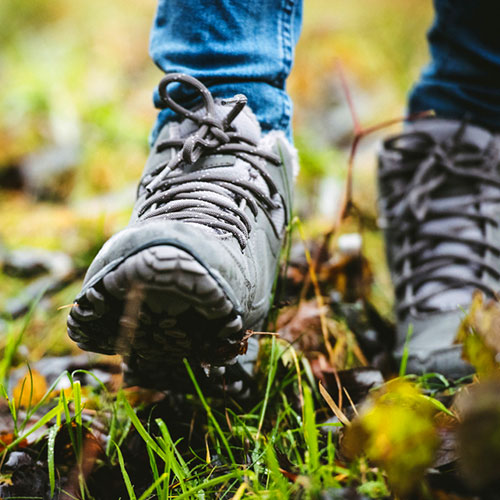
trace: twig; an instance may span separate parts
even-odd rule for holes
[[[327,250],[331,243],[331,239],[338,231],[342,223],[349,215],[354,205],[353,200],[353,183],[354,161],[361,139],[377,131],[398,123],[429,117],[434,115],[434,111],[430,110],[387,120],[368,127],[363,127],[357,114],[352,96],[341,62],[337,59],[336,64],[345,98],[348,106],[353,124],[353,136],[348,159],[346,177],[342,199],[336,218],[332,226],[324,235],[322,243],[316,253],[314,260],[314,269],[318,271],[320,261],[322,256]],[[304,285],[303,291],[307,292],[309,283]]]
[[[363,129],[356,111],[352,97],[343,68],[339,59],[337,59],[336,64],[337,70],[339,73],[341,84],[350,112],[351,117],[353,122],[353,130],[355,136],[363,130]]]

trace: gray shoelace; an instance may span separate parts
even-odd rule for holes
[[[391,186],[392,192],[387,196],[385,217],[388,228],[397,240],[399,252],[394,258],[393,266],[396,271],[395,288],[399,299],[398,310],[399,314],[437,311],[440,295],[455,289],[479,289],[491,296],[496,292],[484,282],[485,272],[496,280],[500,279],[499,269],[493,267],[487,257],[488,251],[496,257],[500,256],[500,248],[486,240],[486,226],[498,227],[499,223],[485,207],[500,203],[500,177],[498,169],[498,154],[492,141],[483,149],[463,139],[465,122],[451,140],[439,143],[430,134],[423,132],[411,132],[386,141],[385,148],[394,155],[381,173],[381,184]]]
[[[159,165],[152,174],[143,180],[147,196],[138,208],[138,217],[143,220],[155,217],[199,224],[234,235],[244,250],[253,224],[244,210],[247,206],[255,218],[259,206],[265,210],[271,219],[270,212],[282,206],[275,200],[278,196],[277,187],[261,163],[262,158],[276,165],[281,165],[280,157],[270,152],[258,149],[258,144],[252,139],[236,132],[231,124],[245,106],[247,101],[245,95],[238,95],[222,103],[231,107],[223,119],[216,116],[214,100],[208,89],[198,80],[185,74],[173,73],[165,76],[159,86],[160,97],[166,105],[183,117],[195,122],[199,127],[195,133],[183,139],[169,139],[157,144],[156,149],[158,153],[174,147],[177,152],[166,163]],[[243,161],[263,180],[264,184],[245,180],[231,168],[204,168],[191,172],[185,172],[182,166],[194,164],[213,154],[230,154]],[[172,99],[166,87],[174,81],[190,85],[198,91],[203,101],[205,114],[196,113],[185,108]]]

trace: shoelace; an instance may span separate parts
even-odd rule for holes
[[[277,187],[259,160],[264,159],[276,165],[282,164],[278,155],[259,149],[255,141],[236,132],[231,124],[247,104],[245,95],[238,95],[221,103],[230,107],[228,112],[222,119],[217,117],[215,110],[215,102],[210,92],[199,80],[181,73],[173,73],[165,76],[159,84],[159,93],[164,104],[182,116],[195,122],[199,127],[195,133],[183,139],[169,139],[157,144],[155,151],[159,153],[173,147],[178,151],[165,163],[158,166],[152,174],[143,180],[147,196],[138,208],[138,216],[141,220],[157,217],[199,224],[230,233],[237,239],[242,249],[246,246],[252,226],[250,218],[244,211],[247,206],[255,218],[259,206],[270,215],[271,211],[281,207],[275,199],[278,194]],[[215,154],[230,154],[244,161],[264,182],[268,192],[259,188],[256,184],[235,175],[232,168],[216,169],[208,168],[186,173],[181,165],[192,165],[206,157]],[[193,86],[202,98],[205,114],[196,113],[183,107],[172,98],[167,88],[173,81]]]
[[[398,305],[398,313],[436,311],[437,307],[429,307],[428,300],[451,289],[474,287],[491,296],[496,292],[481,279],[482,273],[488,273],[496,279],[500,279],[500,270],[490,264],[485,257],[488,251],[500,257],[500,248],[485,240],[485,228],[489,225],[497,228],[500,221],[481,211],[481,205],[500,202],[500,176],[498,172],[498,158],[491,141],[482,151],[477,145],[465,142],[462,137],[466,126],[465,122],[452,139],[443,143],[437,142],[431,135],[424,132],[411,132],[389,140],[384,144],[387,150],[396,154],[391,164],[381,172],[381,183],[394,186],[394,180],[399,179],[399,186],[388,196],[386,215],[388,227],[400,242],[400,252],[395,257],[394,265],[398,276],[395,282],[396,294],[402,299]],[[457,223],[446,226],[446,219],[458,220],[468,224],[472,222],[480,229],[481,238],[469,238],[458,234]],[[446,242],[462,244],[468,248],[469,252],[435,251],[436,246]],[[458,187],[458,193],[454,195],[451,209],[435,205],[445,197],[449,197],[450,191]],[[476,270],[473,278],[460,276],[456,269],[456,265]],[[429,221],[443,220],[438,231],[429,228]],[[423,286],[431,282],[438,284],[430,291],[419,293]],[[484,190],[486,186],[496,188],[494,193],[485,195]],[[449,266],[454,266],[455,272],[450,271]],[[402,177],[410,182],[401,182]]]

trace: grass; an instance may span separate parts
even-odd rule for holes
[[[180,400],[161,393],[121,387],[109,372],[99,377],[91,369],[65,370],[47,384],[35,364],[49,355],[69,356],[81,353],[65,336],[66,307],[80,289],[77,282],[32,304],[27,316],[0,322],[0,498],[10,483],[22,484],[16,498],[142,499],[309,499],[350,498],[357,494],[372,498],[446,498],[435,473],[459,485],[456,499],[470,494],[461,481],[473,456],[495,464],[486,442],[473,418],[500,420],[495,354],[481,336],[482,321],[473,321],[462,331],[474,361],[480,365],[480,377],[451,381],[434,372],[419,377],[406,373],[407,348],[401,365],[386,374],[386,383],[364,390],[357,400],[349,391],[359,386],[339,388],[337,382],[361,364],[356,336],[348,329],[346,316],[332,310],[332,294],[345,292],[354,278],[340,265],[332,277],[337,255],[333,247],[327,275],[312,272],[313,292],[302,297],[301,308],[316,312],[294,338],[263,337],[256,372],[255,398],[239,402],[227,394],[215,397],[203,393],[188,362],[182,368],[192,383],[192,392]],[[1,243],[11,250],[26,245],[66,251],[82,272],[105,240],[127,222],[131,203],[98,199],[109,191],[125,190],[139,178],[147,153],[147,136],[155,115],[149,97],[160,76],[147,57],[147,34],[156,1],[133,0],[126,10],[118,0],[77,2],[20,0],[0,4],[0,18],[5,18],[1,48],[3,93],[0,97],[0,174],[43,148],[76,142],[81,155],[66,199],[57,203],[37,200],[23,192],[0,189]],[[315,247],[332,224],[333,214],[317,216],[319,187],[326,176],[344,182],[348,152],[343,135],[334,135],[329,119],[346,105],[339,95],[334,61],[340,59],[364,124],[401,115],[406,93],[427,55],[422,39],[430,18],[429,6],[418,0],[404,2],[361,0],[354,2],[313,0],[306,2],[305,24],[288,88],[295,102],[296,145],[300,146],[302,170],[297,181],[297,213],[305,222],[290,225],[290,231],[299,227],[312,255],[307,254],[310,269]],[[362,149],[356,159],[354,196],[361,213],[344,221],[340,232],[363,232],[365,273],[354,277],[367,283],[368,297],[384,319],[391,319],[392,299],[380,232],[375,227],[373,149],[363,143],[370,160]],[[280,285],[273,290],[273,331],[290,307],[297,318],[299,289],[288,295]],[[0,275],[0,307],[33,280]],[[30,476],[19,479],[20,470],[5,466],[15,450],[31,457]],[[495,387],[482,405],[466,399],[478,387],[485,391]],[[450,440],[462,448],[440,465]],[[288,238],[286,255],[295,257],[295,242]],[[484,492],[493,479],[483,476],[478,490]],[[328,313],[319,311],[313,298],[327,305]],[[305,281],[307,271],[292,268]],[[454,405],[461,399],[461,414]]]
[[[400,487],[391,470],[394,464],[370,449],[370,439],[378,439],[379,432],[393,449],[402,455],[412,453],[411,444],[420,431],[413,436],[411,426],[421,425],[425,431],[421,436],[424,456],[435,451],[436,418],[440,413],[456,420],[456,415],[435,397],[458,389],[438,373],[419,377],[408,375],[394,379],[382,388],[376,388],[368,414],[324,423],[329,414],[327,402],[320,394],[306,358],[301,355],[290,360],[291,345],[274,337],[262,340],[258,377],[262,398],[239,402],[204,396],[189,364],[185,359],[186,373],[193,383],[193,394],[185,396],[183,403],[185,420],[203,439],[193,439],[192,433],[174,436],[179,421],[168,413],[176,408],[168,405],[160,410],[146,398],[136,398],[131,388],[109,393],[104,384],[83,388],[77,378],[84,370],[61,374],[38,402],[30,401],[26,408],[19,407],[2,386],[14,424],[10,442],[1,447],[0,464],[14,450],[28,450],[38,460],[39,468],[47,471],[51,498],[79,498],[83,499],[126,498],[133,500],[199,498],[303,498],[318,499],[330,492],[351,488],[370,498],[387,498]],[[99,469],[110,477],[111,495],[104,497],[95,488],[93,476],[99,477]],[[397,466],[398,474],[414,475],[418,464]],[[395,435],[385,425],[402,421],[404,425]],[[362,435],[366,442],[346,445],[340,439],[351,440],[355,428],[355,441]],[[418,486],[411,486],[421,492],[425,482],[421,473]],[[382,407],[387,422],[377,416]],[[67,380],[66,389],[58,390],[63,380]],[[0,480],[8,480],[10,475],[2,473]],[[82,418],[91,409],[92,418]],[[362,446],[350,457],[353,447]],[[29,441],[35,432],[38,438]],[[408,431],[406,420],[412,423]]]
[[[160,418],[144,422],[138,415],[140,404],[134,409],[128,401],[126,392],[122,390],[111,396],[101,386],[83,398],[80,383],[73,378],[78,374],[63,373],[36,405],[20,410],[11,399],[12,419],[17,422],[22,414],[23,422],[14,431],[12,442],[3,449],[2,458],[27,440],[32,433],[45,427],[45,431],[30,447],[40,453],[38,459],[47,465],[51,495],[61,488],[56,480],[61,463],[57,463],[55,450],[63,428],[69,430],[69,440],[66,445],[72,447],[78,468],[83,466],[85,445],[83,435],[94,430],[94,422],[81,419],[86,406],[99,407],[101,412],[112,416],[109,424],[108,444],[105,453],[109,461],[108,467],[119,467],[124,487],[130,499],[162,498],[216,498],[231,498],[238,493],[242,499],[256,494],[263,498],[287,498],[302,491],[313,496],[326,487],[339,485],[334,476],[345,470],[335,464],[335,447],[331,435],[323,436],[316,421],[313,388],[303,383],[304,408],[297,408],[297,402],[289,398],[297,387],[297,375],[294,365],[287,374],[281,360],[287,349],[279,349],[274,338],[268,342],[269,359],[262,359],[267,374],[265,398],[247,411],[239,412],[229,408],[223,413],[219,402],[211,402],[204,397],[187,361],[186,368],[197,394],[196,403],[200,402],[205,413],[206,451],[191,449],[189,453],[179,451],[179,445],[186,437],[174,442],[166,423]],[[129,472],[121,450],[133,429],[144,443],[150,468],[150,485],[142,476],[139,481]],[[289,474],[299,480],[290,481],[279,464],[285,461],[296,464],[296,471]],[[54,389],[64,377],[71,383],[68,389],[58,392]],[[84,482],[79,489],[82,498],[93,498]],[[27,430],[26,424],[35,414],[37,422]],[[275,376],[278,371],[283,375],[278,383]],[[325,441],[326,449],[320,449],[320,441]]]

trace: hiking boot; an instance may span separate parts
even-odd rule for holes
[[[459,325],[471,301],[473,292],[478,289],[491,298],[500,287],[500,158],[498,138],[487,130],[458,121],[431,118],[410,123],[403,134],[385,139],[379,158],[379,180],[381,221],[384,225],[388,260],[395,288],[397,320],[396,359],[401,360],[407,335],[410,330],[408,372],[417,374],[439,372],[453,379],[470,374],[474,369],[461,358],[462,347],[454,343]]]
[[[244,96],[238,95],[229,100],[215,100],[205,86],[196,79],[183,74],[169,74],[160,82],[159,93],[165,104],[178,113],[180,119],[164,126],[153,147],[138,187],[137,198],[130,224],[106,242],[91,265],[68,318],[68,334],[82,349],[102,353],[123,355],[132,375],[133,382],[141,385],[182,390],[192,387],[182,361],[186,357],[198,377],[219,375],[247,349],[246,330],[261,329],[268,313],[283,239],[290,216],[294,170],[296,166],[295,152],[282,132],[274,131],[264,135]],[[167,86],[174,82],[192,86],[203,103],[193,110],[186,109],[171,98]],[[253,354],[240,357],[232,372],[242,376],[251,370]]]

